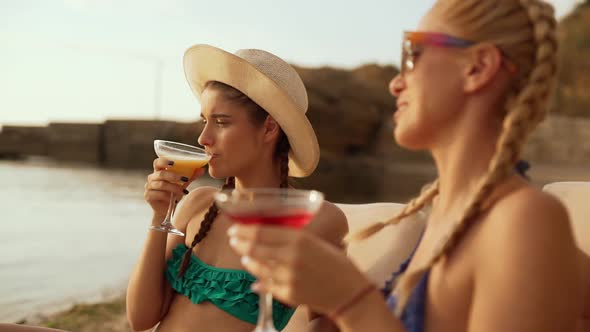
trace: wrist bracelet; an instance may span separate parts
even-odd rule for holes
[[[364,297],[370,293],[371,291],[376,289],[376,288],[371,282],[370,284],[361,289],[352,299],[342,305],[328,316],[332,321],[335,321],[338,317],[340,315],[358,302]]]

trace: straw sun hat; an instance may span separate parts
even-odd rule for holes
[[[239,50],[233,54],[209,45],[196,45],[186,50],[183,60],[185,75],[193,92],[200,101],[205,84],[210,81],[218,81],[231,86],[242,92],[259,105],[275,119],[287,136],[291,147],[289,155],[289,176],[304,177],[310,175],[315,169],[319,161],[320,150],[315,133],[305,113],[308,107],[308,100],[305,86],[297,73],[288,63],[276,56],[266,51],[255,49],[247,49]]]

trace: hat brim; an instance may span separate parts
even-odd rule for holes
[[[199,101],[206,83],[210,81],[218,81],[234,87],[246,95],[264,109],[277,121],[288,138],[291,146],[289,162],[289,175],[295,177],[306,177],[314,171],[319,161],[320,150],[316,135],[304,111],[298,108],[289,95],[285,92],[271,79],[262,73],[255,67],[245,60],[235,55],[215,47],[207,45],[195,45],[186,51],[183,60],[185,76],[193,92]]]

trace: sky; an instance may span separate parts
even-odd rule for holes
[[[330,66],[352,68],[368,63],[397,64],[399,59],[401,31],[414,28],[435,0],[296,0],[227,0],[223,1],[181,0],[0,0],[0,125],[44,125],[50,122],[101,122],[107,119],[161,119],[181,121],[195,121],[199,115],[199,105],[186,83],[182,67],[182,57],[185,50],[193,44],[210,44],[232,52],[242,48],[258,48],[267,50],[294,64],[309,67]],[[552,0],[559,18],[571,10],[577,0]]]

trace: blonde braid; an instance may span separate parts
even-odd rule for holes
[[[503,123],[503,130],[497,142],[496,152],[492,158],[488,169],[468,207],[460,219],[451,225],[450,231],[441,238],[432,255],[426,263],[412,272],[403,275],[394,291],[398,299],[395,313],[400,317],[412,291],[420,279],[434,264],[451,250],[474,218],[491,205],[490,194],[498,183],[510,175],[529,134],[545,116],[547,112],[547,102],[553,88],[556,74],[556,64],[557,42],[555,36],[556,21],[551,6],[539,0],[520,0],[521,5],[527,13],[533,26],[533,34],[536,47],[534,58],[534,64],[523,88],[515,90],[516,96],[507,102],[508,111]]]
[[[344,239],[345,243],[349,243],[366,239],[377,233],[384,228],[390,225],[398,224],[401,220],[418,212],[425,206],[431,202],[438,193],[438,180],[436,180],[429,185],[425,186],[420,195],[409,202],[405,206],[399,213],[390,219],[384,222],[378,222],[363,229],[354,234],[349,235]]]

